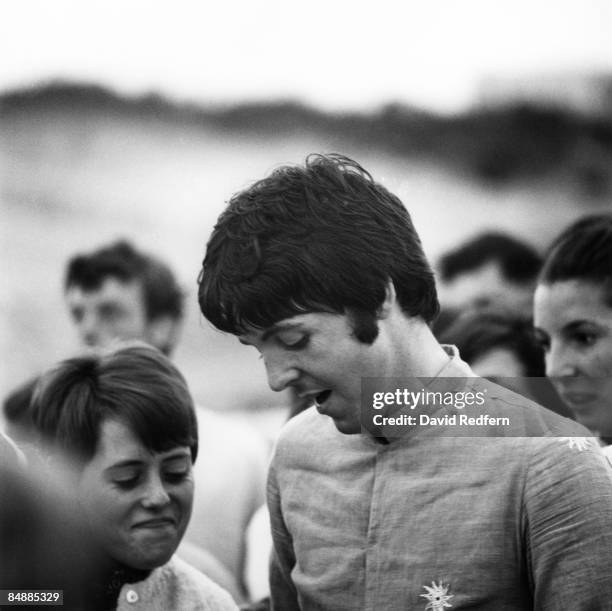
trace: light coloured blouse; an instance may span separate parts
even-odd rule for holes
[[[238,607],[228,593],[190,565],[175,556],[168,563],[152,571],[148,578],[140,582],[123,585],[118,598],[117,611],[237,611]]]

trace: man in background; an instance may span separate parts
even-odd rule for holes
[[[169,267],[157,258],[139,251],[126,241],[119,241],[89,253],[76,255],[68,262],[64,283],[66,304],[72,321],[83,345],[96,347],[105,345],[118,338],[123,340],[138,339],[149,343],[167,355],[171,354],[176,345],[183,317],[183,293]]]
[[[497,231],[487,231],[473,237],[443,255],[438,262],[439,290],[441,313],[435,324],[435,331],[438,335],[458,314],[475,309],[488,308],[501,308],[528,319],[531,317],[532,302],[535,283],[541,264],[541,258],[535,249],[525,242],[505,233]]]

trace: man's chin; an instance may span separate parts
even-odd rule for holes
[[[350,435],[357,434],[361,433],[361,424],[348,421],[341,419],[333,419],[334,424],[339,432],[345,434]]]

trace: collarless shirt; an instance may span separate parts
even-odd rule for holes
[[[492,428],[489,437],[472,438],[445,436],[427,427],[383,445],[367,434],[345,435],[337,431],[332,420],[310,409],[288,422],[278,441],[269,474],[268,494],[274,549],[271,571],[271,608],[285,610],[368,611],[470,609],[496,611],[612,609],[612,472],[597,444],[581,426],[560,417],[505,389],[492,391],[489,403],[496,414],[520,412],[529,437]],[[439,377],[475,377],[467,365],[454,352]]]

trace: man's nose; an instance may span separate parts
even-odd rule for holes
[[[281,356],[268,356],[264,355],[264,361],[267,373],[268,383],[271,389],[278,392],[283,390],[289,386],[299,378],[299,370]]]
[[[578,371],[578,367],[577,356],[573,350],[565,344],[558,342],[553,342],[545,358],[546,372],[547,377],[552,378],[556,378],[576,376]]]
[[[88,346],[98,346],[100,337],[99,326],[96,316],[92,314],[88,314],[83,317],[79,324],[79,328],[78,328],[81,339],[84,344]]]

